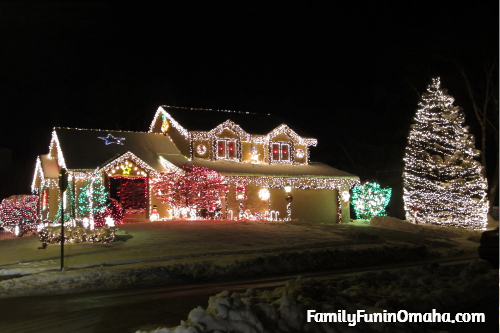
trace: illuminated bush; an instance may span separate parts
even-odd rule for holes
[[[34,195],[15,195],[4,199],[3,199],[0,205],[0,226],[2,226],[6,229],[13,232],[17,229],[20,234],[27,234],[35,231],[39,222],[38,213],[38,196]]]
[[[385,216],[385,209],[389,202],[392,194],[392,189],[388,188],[381,188],[378,183],[365,183],[357,186],[352,190],[353,194],[352,195],[351,202],[354,208],[357,219],[370,219],[376,216]]]
[[[115,229],[105,227],[89,230],[82,227],[70,227],[64,229],[65,243],[79,243],[83,242],[104,243],[108,243],[113,241],[115,237]],[[40,241],[45,244],[61,244],[61,227],[44,227],[38,234]]]

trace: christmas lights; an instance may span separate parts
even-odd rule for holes
[[[287,142],[277,142],[271,141],[269,147],[269,153],[270,159],[269,163],[287,163],[287,164],[291,162],[290,157],[290,152],[293,148],[293,145],[289,145],[291,144]]]
[[[189,131],[181,126],[168,112],[168,107],[159,107],[149,129],[158,139],[160,134],[170,139],[180,140],[189,150],[186,160],[196,162],[195,158],[203,158],[213,161],[222,160],[221,166],[232,165],[223,161],[231,161],[245,163],[280,163],[292,165],[307,165],[309,161],[310,147],[317,145],[317,140],[312,138],[303,138],[283,123],[266,134],[253,135],[244,131],[241,126],[228,119],[209,131]],[[86,218],[99,226],[112,219],[117,223],[117,219],[109,214],[109,207],[106,203],[109,196],[119,199],[126,214],[150,212],[150,219],[154,220],[157,214],[153,212],[154,194],[160,199],[169,193],[165,188],[154,190],[156,178],[161,178],[160,173],[129,151],[94,170],[86,169],[77,169],[69,170],[72,188],[59,204],[65,207],[65,220]],[[200,203],[191,203],[186,207],[171,205],[171,217],[182,215],[191,218],[206,214],[202,210],[209,210],[207,217],[216,218],[218,209],[224,204],[228,214],[228,189],[230,183],[236,185],[235,195],[240,202],[247,198],[246,188],[249,184],[267,189],[268,193],[262,192],[259,197],[270,197],[269,188],[283,188],[286,184],[295,189],[318,189],[338,190],[355,186],[360,182],[354,176],[337,178],[320,176],[316,174],[290,177],[276,166],[277,175],[265,175],[250,173],[241,174],[225,169],[228,174],[219,185],[219,193],[215,193],[216,200],[210,204]],[[49,190],[58,189],[57,179],[49,179],[43,172],[47,162],[43,156],[35,165],[35,175],[32,186],[42,197],[41,209],[52,202],[48,196]],[[48,155],[53,159],[51,163],[59,167],[66,166],[57,135],[54,128]],[[158,155],[160,164],[165,168],[164,174],[175,174],[179,177],[186,177],[186,173],[194,173],[170,163],[168,153],[152,152]],[[117,131],[101,131],[93,136],[103,140],[105,145],[124,145],[125,137],[118,137]],[[233,214],[251,219],[270,219],[270,205],[266,212],[253,212],[243,208]],[[192,192],[204,197],[204,193],[199,191],[192,178],[189,187]],[[42,217],[49,218],[49,209],[45,209]],[[76,191],[78,201],[75,204],[75,196],[71,191]],[[128,140],[136,139],[132,136],[127,136]],[[220,200],[226,194],[226,201]],[[137,196],[131,194],[136,192],[141,194]],[[219,112],[236,113],[224,110]],[[272,216],[277,219],[277,212]],[[103,144],[101,149],[106,149]]]
[[[384,212],[391,198],[392,189],[388,188],[381,188],[379,184],[371,182],[359,185],[353,188],[352,202],[357,219],[370,219],[376,216],[385,216]]]
[[[213,148],[214,146],[213,156],[216,156],[216,159],[222,159],[234,161],[241,161],[241,148],[240,141],[236,139],[228,138],[218,138],[214,140],[215,145],[214,143]]]
[[[78,196],[77,211],[80,217],[82,217],[88,214],[92,215],[99,212],[103,212],[106,208],[105,205],[107,201],[108,197],[107,187],[103,186],[101,177],[97,177],[92,179],[90,183],[85,186],[80,188],[80,193]]]
[[[164,133],[166,133],[169,129],[170,128],[170,124],[166,116],[164,115],[162,115],[162,120],[161,131]]]
[[[83,242],[102,243],[111,243],[115,238],[115,229],[106,227],[97,228],[92,230],[85,229],[84,227],[67,227],[64,231],[64,243],[79,243]],[[61,244],[61,227],[43,227],[38,233],[39,240],[46,246],[48,244]]]
[[[199,144],[197,147],[197,153],[202,156],[206,154],[207,150],[207,149],[206,145],[202,144]]]
[[[184,166],[184,173],[164,173],[152,180],[152,191],[157,198],[163,203],[167,203],[174,208],[186,208],[192,211],[203,209],[212,210],[229,189],[225,182],[224,177],[214,170],[203,167],[191,166]]]
[[[116,196],[119,200],[123,208],[126,212],[126,214],[141,214],[145,212],[146,207],[147,189],[148,179],[145,177],[136,177],[132,178],[128,177],[114,177],[109,181],[119,181],[119,184],[116,188]]]
[[[159,156],[159,158],[160,162],[165,169],[164,172],[169,173],[181,173],[183,172],[182,168],[178,167],[172,163],[161,156]]]
[[[0,225],[7,230],[13,232],[17,227],[17,234],[28,234],[37,230],[37,227],[39,223],[38,211],[39,197],[34,195],[16,195],[3,199],[0,205]]]
[[[133,176],[144,177],[149,173],[153,176],[157,176],[159,173],[154,169],[131,152],[127,152],[109,163],[100,169],[104,171],[108,176],[113,176],[119,170],[123,170],[126,167],[137,167],[137,169],[133,169]],[[115,170],[114,174],[112,170]],[[124,175],[122,171],[121,175]]]
[[[60,222],[61,220],[61,213],[63,213],[63,218],[64,222],[68,222],[74,218],[76,214],[76,202],[74,193],[73,186],[69,185],[64,193],[62,200],[59,198],[57,211],[54,220]],[[71,183],[72,178],[69,174],[68,180]]]
[[[237,161],[242,161],[243,152],[241,143],[245,142],[255,144],[261,144],[269,149],[268,159],[269,163],[273,163],[308,164],[309,158],[309,150],[307,147],[317,145],[317,140],[313,138],[303,138],[285,124],[281,124],[266,135],[252,135],[243,130],[241,126],[228,119],[211,130],[207,131],[189,131],[176,122],[170,114],[164,109],[172,107],[167,106],[158,108],[158,109],[148,131],[156,133],[155,129],[161,118],[161,125],[159,132],[165,134],[164,125],[166,122],[180,133],[190,144],[190,150],[189,159],[194,157],[194,148],[199,156],[204,156],[206,153],[204,147],[210,152],[213,160],[222,159]],[[285,142],[273,141],[273,139],[281,135],[284,135],[290,138],[291,142]],[[250,161],[255,164],[258,159],[253,150]],[[273,143],[277,143],[281,146],[276,150],[274,160],[272,157],[275,149],[272,147]],[[222,134],[228,131],[237,137],[222,137]],[[296,154],[294,145],[300,145],[305,147],[305,150],[301,148]],[[214,111],[209,109],[180,108],[180,109]],[[202,142],[212,142],[212,147],[206,147]],[[217,112],[243,113],[239,112],[223,110]],[[301,160],[305,157],[305,161],[296,162],[294,156]],[[281,155],[278,159],[276,154]]]
[[[260,154],[258,152],[257,148],[254,146],[252,146],[250,154],[250,160],[255,164],[259,163],[259,158]]]
[[[208,137],[218,137],[224,131],[228,130],[236,135],[240,141],[247,142],[251,142],[251,135],[242,129],[240,125],[237,124],[230,120],[226,120],[226,121],[220,124],[213,129],[207,132]],[[203,138],[202,132],[195,132],[192,138],[196,140]]]
[[[149,129],[149,132],[154,132],[154,126],[155,126],[157,122],[159,117],[161,117],[163,124],[167,119],[169,123],[169,128],[171,127],[170,126],[174,128],[182,135],[187,139],[191,138],[190,137],[190,132],[185,129],[162,108],[164,107],[159,107],[154,117]]]
[[[483,167],[476,159],[480,152],[474,148],[474,137],[463,124],[466,119],[461,108],[453,105],[454,99],[443,89],[439,78],[434,78],[423,95],[415,116],[408,138],[408,142],[404,159],[405,164],[404,175],[404,204],[407,218],[410,222],[416,219],[419,223],[426,223],[450,226],[458,226],[476,229],[484,229],[487,222],[488,204],[486,198],[487,183],[481,172]]]
[[[36,191],[36,181],[38,178],[42,180],[43,182],[44,176],[44,175],[40,157],[37,157],[36,162],[34,176],[32,182],[31,189],[32,193],[35,193]]]
[[[156,205],[154,205],[151,212],[150,217],[150,221],[152,222],[154,221],[158,221],[159,219],[159,213]]]
[[[287,185],[289,185],[293,188],[304,189],[327,189],[331,190],[343,188],[344,187],[351,188],[359,184],[359,180],[354,178],[330,178],[308,177],[287,177],[259,176],[234,176],[226,175],[225,177],[227,184],[238,184],[245,182],[249,185],[254,185],[259,187],[282,188]]]
[[[123,141],[126,139],[122,137],[123,138],[116,137],[109,133],[108,134],[106,137],[97,137],[100,139],[104,140],[106,145],[114,144],[123,145],[125,144],[121,141]]]
[[[247,183],[246,181],[242,181],[242,182],[235,184],[235,196],[236,200],[240,201],[244,201],[248,199],[247,196]]]
[[[58,137],[55,128],[52,133],[52,137],[51,142],[49,148],[49,157],[52,158],[56,157],[58,165],[60,168],[67,169],[63,154],[60,145]],[[54,149],[56,149],[56,153],[54,153]]]
[[[105,211],[95,213],[93,218],[95,227],[101,227],[106,225],[106,221],[110,222],[109,217],[114,221],[114,224],[124,224],[124,210],[120,203],[115,199],[109,197]]]
[[[258,194],[260,199],[263,201],[266,201],[270,199],[270,192],[268,188],[263,188],[261,189],[260,189]]]

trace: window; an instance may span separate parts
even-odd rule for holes
[[[238,159],[237,148],[237,143],[236,139],[217,139],[217,159],[221,159],[236,160]]]
[[[271,145],[271,161],[274,162],[290,162],[290,144],[285,142],[272,142]]]

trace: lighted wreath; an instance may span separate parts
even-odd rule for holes
[[[197,153],[200,155],[204,155],[207,151],[207,149],[205,145],[203,144],[199,144],[196,149]]]

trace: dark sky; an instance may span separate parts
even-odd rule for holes
[[[467,121],[475,130],[474,119],[453,62],[462,61],[473,77],[480,78],[484,62],[498,61],[498,1],[443,1],[306,1],[301,2],[215,1],[166,1],[162,7],[141,4],[117,6],[106,2],[0,2],[0,109],[2,113],[1,140],[4,173],[13,173],[2,189],[2,196],[28,192],[37,154],[47,154],[51,130],[55,126],[146,131],[157,108],[160,104],[277,114],[318,139],[320,144],[312,152],[312,158],[358,174],[363,178],[384,178],[380,173],[399,168],[408,129],[417,106],[418,98],[433,76],[441,76],[443,84],[467,112]],[[9,151],[13,157],[9,167]]]

